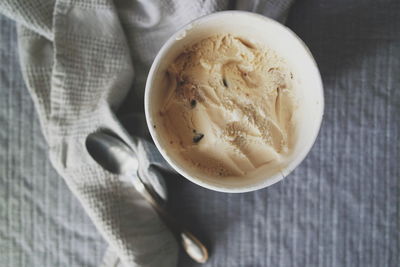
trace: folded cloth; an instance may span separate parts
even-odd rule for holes
[[[177,244],[172,235],[150,207],[134,189],[130,180],[135,177],[123,177],[111,174],[97,165],[86,151],[84,143],[88,134],[101,128],[111,129],[133,148],[138,155],[144,179],[153,185],[162,197],[166,199],[166,190],[161,176],[154,165],[168,169],[169,167],[152,144],[142,138],[130,136],[116,118],[115,112],[125,98],[122,114],[130,114],[128,123],[138,135],[146,128],[143,118],[143,88],[148,69],[160,46],[177,28],[199,16],[225,9],[241,9],[261,13],[283,21],[293,0],[237,1],[172,1],[132,0],[121,1],[103,0],[58,0],[2,0],[0,4],[0,12],[17,21],[20,59],[23,76],[36,107],[44,135],[49,146],[50,161],[64,179],[110,246],[104,261],[104,266],[175,266],[177,262]]]

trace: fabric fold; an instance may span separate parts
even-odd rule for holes
[[[145,159],[140,161],[145,177],[150,177],[156,189],[166,198],[166,193],[159,173],[151,168],[146,155],[155,153],[155,148],[146,141],[138,138],[132,139],[118,121],[114,113],[131,86],[134,75],[128,46],[112,1],[104,1],[101,6],[63,1],[59,1],[55,4],[51,40],[49,32],[42,34],[47,27],[35,27],[44,24],[38,21],[26,28],[27,20],[19,24],[19,48],[22,71],[40,117],[41,124],[48,143],[51,162],[76,196],[98,229],[124,263],[129,266],[175,266],[177,261],[177,245],[175,239],[151,208],[134,189],[131,180],[135,177],[120,177],[109,173],[98,166],[89,156],[84,145],[85,139],[88,134],[101,128],[106,128],[115,132]],[[167,165],[162,160],[160,164]]]

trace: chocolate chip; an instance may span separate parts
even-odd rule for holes
[[[267,71],[270,72],[277,70],[279,68],[271,68]]]
[[[196,106],[197,102],[196,100],[192,99],[190,102],[190,106],[193,108]]]
[[[204,136],[204,134],[199,133],[197,134],[193,137],[193,141],[194,143],[198,143]]]
[[[227,82],[225,78],[223,78],[222,81],[224,86],[227,87],[228,87],[228,86]]]

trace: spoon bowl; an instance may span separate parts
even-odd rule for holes
[[[111,134],[104,132],[96,132],[89,135],[86,140],[86,146],[87,150],[94,160],[101,166],[108,171],[115,174],[124,175],[129,175],[136,174],[139,167],[138,161],[136,156],[134,152],[121,140],[117,137],[115,137]]]

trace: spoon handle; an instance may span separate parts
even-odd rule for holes
[[[173,233],[187,254],[195,261],[199,263],[205,263],[208,259],[208,252],[206,248],[193,234],[186,230],[182,228],[178,222],[159,204],[158,199],[159,198],[157,193],[153,191],[153,189],[145,184],[140,177],[137,173],[137,178],[133,180],[136,189],[152,206],[156,210],[160,217]]]

